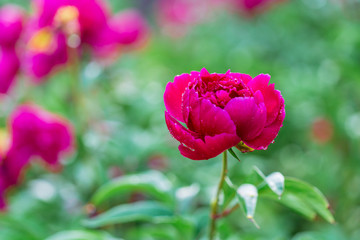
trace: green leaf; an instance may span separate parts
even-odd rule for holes
[[[192,184],[192,185],[184,187],[182,187],[176,190],[175,194],[177,202],[176,206],[179,213],[184,213],[190,210],[190,208],[194,206],[196,197],[200,191],[200,186],[197,184]]]
[[[174,227],[177,231],[182,240],[189,239],[194,239],[195,229],[195,221],[189,219],[182,216],[167,216],[165,217],[157,217],[157,218],[153,220],[156,225],[161,224],[168,224]]]
[[[256,187],[254,185],[250,184],[243,184],[237,189],[236,194],[237,192],[237,198],[245,213],[247,218],[254,223],[254,224],[258,229],[259,227],[255,221],[254,218],[258,195],[258,191]]]
[[[272,173],[266,177],[265,181],[272,191],[280,197],[283,194],[285,186],[285,177],[279,172],[274,172]]]
[[[231,155],[236,159],[239,161],[241,160],[239,158],[233,150],[234,149],[230,148],[228,150]]]
[[[267,177],[263,174],[261,170],[255,166],[254,167],[254,168],[257,173],[265,182],[275,194],[277,194],[280,198],[284,190],[285,185],[284,187],[285,177],[279,172],[274,172],[267,176]]]
[[[222,206],[223,210],[230,204],[235,197],[236,195],[236,188],[232,182],[229,178],[230,177],[226,177],[223,186],[222,190],[224,195],[223,195],[224,197]]]
[[[45,239],[46,240],[123,240],[119,238],[115,238],[104,232],[93,231],[85,230],[74,230],[70,231],[63,231],[55,234]]]
[[[91,202],[96,206],[100,206],[99,205],[115,196],[124,194],[130,192],[138,191],[149,195],[159,200],[169,204],[173,203],[173,198],[170,192],[172,186],[170,182],[164,175],[157,171],[150,171],[144,173],[124,176],[113,180],[99,188],[92,198]]]
[[[147,201],[142,202],[138,202],[130,204],[123,204],[119,206],[112,208],[105,212],[93,218],[89,219],[83,221],[83,224],[87,227],[92,228],[96,228],[112,224],[116,224],[137,221],[153,221],[156,217],[171,216],[173,215],[173,212],[167,207],[157,202]]]
[[[273,199],[278,202],[296,211],[311,220],[314,220],[317,214],[323,218],[330,223],[334,223],[334,218],[329,210],[329,203],[321,192],[315,187],[303,181],[294,178],[286,177],[285,180],[285,191],[280,199],[272,192],[268,186],[259,189],[259,197],[267,197]]]

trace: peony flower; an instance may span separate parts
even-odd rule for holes
[[[96,56],[103,57],[116,56],[123,48],[130,47],[132,48],[143,45],[147,41],[149,34],[149,27],[146,21],[141,14],[137,11],[133,9],[128,9],[118,13],[108,19],[108,23],[97,35],[96,41],[92,42],[92,47],[94,51]]]
[[[23,27],[23,23],[25,15],[24,16],[24,11],[19,7],[15,5],[7,4],[9,5],[5,5],[0,8],[0,46],[8,48],[14,48],[16,43],[20,37]]]
[[[49,27],[43,28],[29,28],[30,33],[28,37],[29,38],[26,45],[25,62],[25,71],[31,76],[33,80],[37,83],[44,81],[45,77],[52,73],[54,69],[63,65],[68,62],[68,55],[67,51],[66,38],[64,34],[53,28]]]
[[[180,142],[179,150],[182,155],[193,160],[203,160],[212,158],[232,147],[236,146],[242,151],[263,150],[267,149],[268,145],[274,141],[282,125],[285,115],[284,100],[279,91],[274,89],[274,84],[269,85],[270,75],[260,74],[254,78],[245,74],[228,72],[224,74],[210,73],[204,68],[199,72],[193,72],[176,76],[173,82],[168,83],[164,94],[165,112],[165,118],[168,129],[174,138]],[[180,122],[184,122],[186,129]]]
[[[16,52],[15,49],[11,48],[1,48],[0,46],[0,93],[4,93],[3,94],[7,93],[14,81],[20,67],[20,62]]]
[[[111,15],[104,1],[98,0],[79,0],[75,1],[63,0],[36,0],[35,4],[38,14],[38,21],[39,27],[54,27],[62,31],[67,37],[67,43],[70,47],[75,48],[81,47],[85,45],[89,46],[96,52],[101,52],[103,53],[107,51],[113,53],[114,47],[118,48],[119,46],[133,44],[144,39],[148,29],[145,21],[139,13],[134,10],[130,10],[122,12],[114,16]]]
[[[113,16],[109,21],[109,27],[114,31],[116,39],[115,39],[118,44],[127,45],[135,44],[144,40],[145,40],[149,32],[147,23],[141,14],[137,11],[133,9],[130,9],[120,12]]]
[[[59,162],[60,154],[71,149],[73,142],[72,128],[66,121],[55,115],[49,113],[37,107],[28,105],[24,105],[17,108],[12,115],[9,122],[10,128],[11,138],[8,150],[4,154],[0,163],[0,209],[2,202],[4,207],[3,195],[8,188],[19,183],[20,175],[33,157],[39,157],[44,160],[47,164],[53,167],[58,167],[60,163]]]

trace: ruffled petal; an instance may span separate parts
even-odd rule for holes
[[[252,97],[240,97],[230,100],[226,106],[225,109],[228,113],[235,124],[237,134],[243,141],[247,140],[251,140],[255,138],[260,135],[263,130],[265,126],[266,120],[266,108],[264,102],[257,102],[256,98]],[[259,91],[257,94],[261,94]]]
[[[230,77],[234,79],[238,79],[242,81],[243,83],[248,84],[248,81],[249,83],[252,79],[252,77],[250,75],[241,73],[229,73]]]
[[[249,141],[244,141],[245,144],[250,147],[257,150],[266,150],[269,144],[271,144],[277,136],[279,131],[282,126],[283,121],[285,117],[285,112],[284,105],[282,105],[279,113],[275,121],[269,126],[265,127],[261,134],[257,137],[256,138]]]
[[[168,112],[165,112],[165,117],[168,128],[173,137],[181,143],[179,149],[182,155],[193,160],[204,160],[212,158],[218,155],[229,148],[237,144],[241,139],[234,133],[223,133],[213,136],[205,136],[204,140],[197,134],[187,129],[180,124],[177,120],[170,116]]]
[[[267,117],[266,126],[269,126],[276,120],[279,113],[281,107],[284,103],[284,100],[280,92],[280,91],[274,89],[274,84],[272,84],[268,85],[270,79],[270,75],[266,74],[260,74],[248,83],[248,86],[252,88],[255,93],[258,89],[262,93],[267,111]]]
[[[218,134],[225,133],[230,133],[232,134],[236,132],[236,128],[228,113],[224,110],[218,107],[213,104],[207,99],[198,99],[197,94],[194,90],[188,90],[184,95],[183,102],[185,107],[183,111],[189,115],[183,115],[186,116],[185,122],[190,130],[197,133],[202,136],[214,136]]]
[[[193,79],[190,74],[181,74],[183,75],[179,75],[174,78],[174,82],[169,82],[166,87],[166,89],[164,95],[164,100],[165,106],[168,112],[174,117],[178,120],[184,122],[182,114],[182,96],[189,84]]]

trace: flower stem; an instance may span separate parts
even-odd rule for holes
[[[211,221],[210,225],[210,229],[209,240],[213,240],[215,236],[216,230],[217,210],[218,210],[219,198],[224,181],[227,174],[227,151],[224,151],[223,153],[222,166],[222,170],[220,180],[217,189],[216,195],[214,200],[212,201],[211,206],[210,221]]]

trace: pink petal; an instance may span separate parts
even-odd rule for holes
[[[164,95],[164,100],[165,106],[168,112],[177,119],[184,122],[182,114],[182,96],[189,84],[193,79],[189,74],[181,74],[183,75],[179,75],[174,78],[174,82],[169,82],[166,87],[166,89]]]
[[[257,103],[256,99],[252,97],[238,97],[229,101],[225,108],[225,109],[229,114],[231,118],[235,124],[237,129],[237,134],[243,141],[247,140],[251,140],[257,137],[263,130],[265,126],[266,120],[266,108],[264,102]],[[261,94],[260,91],[256,93]]]
[[[236,132],[236,128],[228,113],[224,110],[216,106],[206,99],[198,99],[195,95],[197,96],[193,89],[189,91],[190,100],[187,104],[185,100],[186,96],[184,93],[184,98],[183,102],[186,107],[189,111],[188,117],[185,121],[189,129],[203,136],[214,136],[218,134],[224,133],[228,133],[232,134]]]
[[[138,11],[134,10],[127,10],[117,14],[110,19],[110,25],[117,35],[116,41],[120,43],[126,45],[142,42],[144,40],[146,40],[149,30],[146,21],[142,15]]]
[[[23,29],[23,21],[25,17],[25,12],[23,9],[16,5],[11,4],[8,4],[1,6],[0,11],[0,45],[3,47],[9,48],[13,48],[20,37],[21,33]]]
[[[248,141],[244,141],[245,144],[250,147],[254,149],[261,150],[266,150],[269,144],[271,144],[277,136],[279,131],[282,126],[283,121],[285,117],[285,112],[284,105],[282,105],[279,113],[275,121],[269,126],[265,127],[261,134],[256,138]]]
[[[249,75],[241,73],[230,73],[231,78],[238,79],[242,81],[242,82],[246,84],[252,80],[252,77]]]
[[[170,116],[168,112],[165,112],[166,123],[170,132],[174,138],[178,140],[182,144],[178,147],[182,155],[193,160],[204,160],[212,158],[218,155],[229,148],[237,144],[240,140],[236,134],[227,133],[223,133],[213,136],[205,136],[204,141],[195,133],[183,127],[177,120]]]
[[[3,49],[1,50],[0,51],[0,93],[7,93],[14,81],[17,73],[20,67],[20,64],[19,59],[14,49]]]
[[[254,79],[248,83],[248,86],[252,88],[255,92],[258,90],[260,90],[264,98],[265,105],[267,110],[267,117],[266,126],[268,126],[272,124],[276,119],[279,113],[280,109],[280,107],[284,104],[284,100],[282,96],[281,95],[280,91],[274,89],[274,84],[272,84],[268,85],[270,79],[270,75],[266,74],[261,74],[257,76]]]

